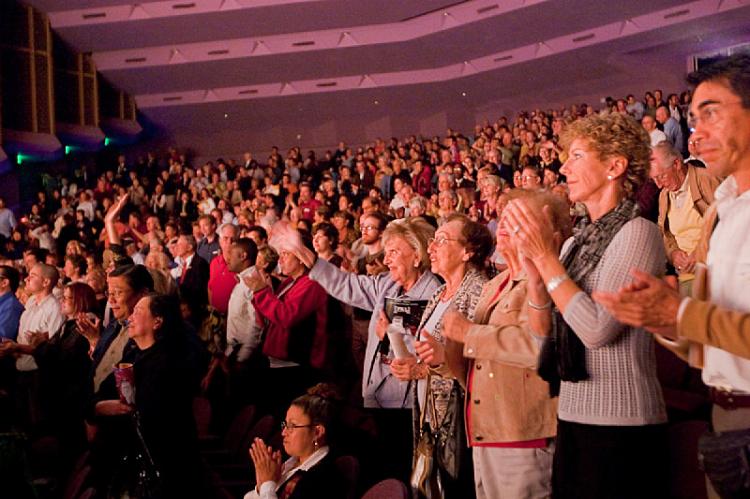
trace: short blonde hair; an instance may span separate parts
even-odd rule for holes
[[[389,223],[383,233],[382,240],[384,245],[391,239],[397,237],[403,239],[418,254],[420,262],[419,269],[422,273],[429,269],[431,265],[427,249],[430,239],[434,236],[435,230],[433,226],[420,217],[411,217],[395,220]]]
[[[633,198],[637,190],[646,180],[650,164],[651,151],[649,134],[633,117],[616,113],[612,113],[602,116],[596,114],[579,119],[569,124],[561,134],[561,143],[564,149],[568,149],[574,140],[579,139],[586,141],[589,147],[596,152],[600,160],[605,160],[615,156],[623,156],[627,161],[627,166],[622,179],[622,185],[626,198]]]

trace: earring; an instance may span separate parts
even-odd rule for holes
[[[318,440],[316,439],[314,439],[313,444],[314,447],[317,451],[317,449],[319,445]]]
[[[611,181],[612,179],[613,181],[613,177],[612,175],[608,175],[607,178],[607,179]]]

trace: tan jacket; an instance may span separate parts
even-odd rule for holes
[[[470,327],[463,347],[449,341],[447,365],[456,378],[466,385],[468,372],[473,372],[472,392],[465,404],[471,407],[471,441],[485,443],[517,442],[555,436],[557,423],[557,400],[550,398],[548,384],[537,375],[536,366],[539,347],[537,341],[527,327],[528,319],[526,284],[525,276],[510,281],[498,295],[498,288],[510,275],[506,270],[485,285],[475,312],[475,325]]]
[[[687,173],[688,189],[690,193],[693,204],[701,216],[705,218],[705,214],[714,199],[714,192],[720,183],[720,179],[710,174],[703,168],[698,168],[689,165]],[[669,193],[666,189],[662,189],[659,198],[659,207],[658,224],[662,232],[667,256],[670,262],[672,262],[671,254],[675,251],[680,250],[676,240],[669,228],[668,215],[670,208],[670,202]]]
[[[703,368],[703,345],[710,345],[742,357],[750,358],[750,313],[737,311],[718,306],[710,302],[708,279],[705,267],[696,266],[696,282],[693,287],[693,298],[687,303],[676,329],[681,340],[673,341],[656,336],[658,341],[695,367]],[[697,262],[705,264],[708,250],[708,244],[716,222],[716,206],[711,206],[704,218],[704,224],[700,242],[695,251]]]

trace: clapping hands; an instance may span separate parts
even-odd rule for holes
[[[281,451],[275,451],[260,438],[256,438],[249,449],[249,454],[254,463],[257,487],[266,482],[270,481],[278,483],[280,481],[282,465],[281,460]]]

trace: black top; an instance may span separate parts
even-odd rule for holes
[[[61,327],[57,334],[51,337],[49,341],[41,343],[33,352],[33,356],[39,368],[40,382],[40,399],[47,420],[63,431],[69,433],[67,437],[77,438],[82,436],[84,414],[89,392],[91,360],[88,354],[89,343],[78,331],[74,320],[68,320]]]
[[[294,487],[289,499],[317,499],[324,497],[327,499],[345,499],[347,494],[341,475],[335,464],[335,458],[329,453],[319,462],[307,471],[299,471],[303,474]],[[281,484],[277,492],[283,488],[285,484]]]
[[[192,401],[198,390],[203,370],[200,355],[182,332],[173,331],[170,338],[163,338],[145,350],[131,349],[124,354],[123,361],[134,363],[135,385],[135,404],[140,416],[142,434],[154,461],[161,474],[167,497],[176,496],[188,497],[195,493],[203,484],[195,423],[192,410]]]

